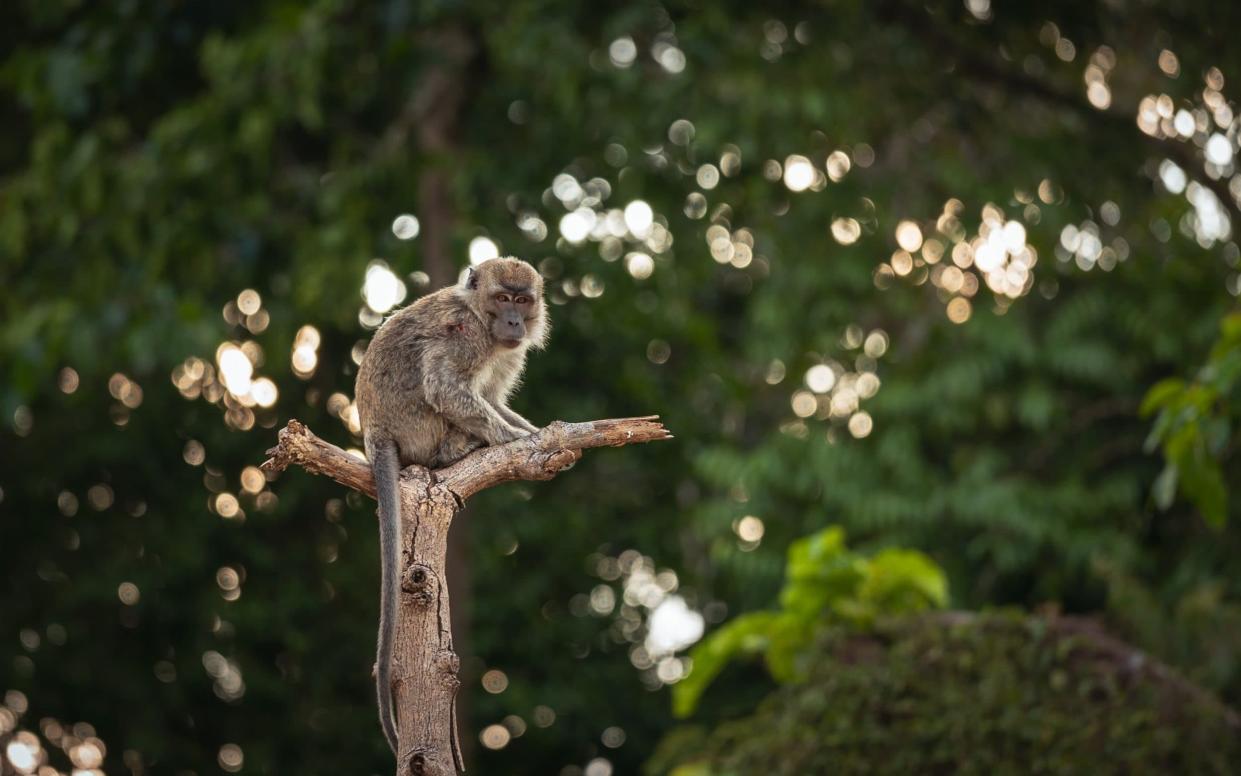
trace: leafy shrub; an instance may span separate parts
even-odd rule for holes
[[[685,726],[669,735],[649,762],[646,773],[679,776],[729,776],[745,774],[960,773],[1232,773],[1241,771],[1241,717],[1171,671],[1079,619],[1040,619],[1011,614],[944,614],[885,621],[866,633],[839,627],[816,642],[816,656],[804,681],[777,689],[750,716],[720,724],[712,730]]]

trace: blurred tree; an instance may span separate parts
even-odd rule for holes
[[[352,373],[381,314],[475,258],[507,251],[536,261],[554,288],[554,345],[534,361],[518,408],[536,420],[661,412],[680,442],[638,455],[590,454],[572,478],[480,498],[470,529],[473,731],[485,732],[476,765],[485,773],[632,772],[670,721],[667,698],[653,691],[685,670],[648,622],[663,604],[692,625],[768,603],[792,538],[839,523],[862,550],[898,543],[924,550],[948,571],[957,606],[1056,600],[1072,611],[1110,607],[1131,624],[1100,563],[1125,576],[1166,619],[1193,591],[1216,590],[1198,621],[1236,630],[1238,520],[1212,531],[1185,499],[1160,512],[1148,497],[1161,463],[1141,448],[1150,426],[1137,412],[1147,387],[1200,365],[1241,283],[1232,224],[1237,215],[1236,110],[1227,79],[1241,78],[1237,7],[1210,2],[1047,3],[1001,8],[986,1],[632,5],[612,10],[533,1],[419,4],[409,0],[150,4],[20,0],[0,11],[0,366],[1,370],[0,543],[5,549],[0,685],[29,697],[27,718],[89,719],[109,746],[109,771],[131,761],[154,773],[215,770],[238,745],[247,771],[384,772],[391,762],[373,718],[369,671],[378,579],[371,505],[311,478],[252,479],[277,424],[295,415],[335,442],[350,445]],[[1241,698],[1238,672],[1188,664],[1190,675]],[[1225,484],[1238,476],[1232,459],[1219,463]]]

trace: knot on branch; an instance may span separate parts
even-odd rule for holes
[[[456,772],[449,763],[445,762],[442,757],[438,755],[437,750],[429,746],[419,746],[414,749],[408,760],[407,771],[412,776],[455,776]]]
[[[581,450],[565,449],[560,449],[549,452],[538,452],[532,455],[528,462],[528,467],[520,469],[518,473],[525,479],[536,480],[551,480],[558,474],[571,468],[581,459],[583,454]]]
[[[461,684],[458,675],[460,664],[460,660],[457,654],[451,649],[441,649],[435,654],[434,661],[435,668],[441,673],[441,682],[454,691]]]
[[[402,590],[411,595],[415,604],[421,606],[429,606],[434,599],[433,587],[432,583],[436,580],[434,571],[428,566],[414,563],[408,566],[402,576]]]
[[[428,757],[430,750],[426,748],[418,748],[411,755],[409,761],[408,769],[411,776],[429,776],[433,773],[428,768]]]

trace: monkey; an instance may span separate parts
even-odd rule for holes
[[[449,465],[481,446],[504,444],[540,430],[506,405],[521,377],[528,349],[544,349],[550,328],[540,273],[528,263],[513,257],[489,259],[470,269],[459,284],[430,293],[390,316],[376,332],[364,356],[356,379],[355,394],[365,452],[373,470],[377,494],[381,552],[381,608],[378,635],[376,676],[380,723],[394,754],[398,750],[397,727],[392,700],[391,665],[399,587],[399,471],[412,463],[433,469]]]

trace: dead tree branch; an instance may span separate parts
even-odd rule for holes
[[[406,467],[401,477],[402,598],[398,612],[394,653],[393,692],[399,728],[398,775],[450,776],[464,769],[456,732],[455,705],[459,659],[453,648],[445,570],[448,530],[455,515],[469,497],[484,489],[514,480],[549,480],[579,460],[583,449],[631,444],[673,438],[655,416],[570,423],[557,421],[531,436],[503,445],[479,449],[445,469],[432,471],[416,466]],[[270,450],[261,469],[274,475],[295,464],[314,474],[324,475],[373,498],[376,490],[368,463],[317,437],[303,423],[292,419],[278,434],[278,445]]]

